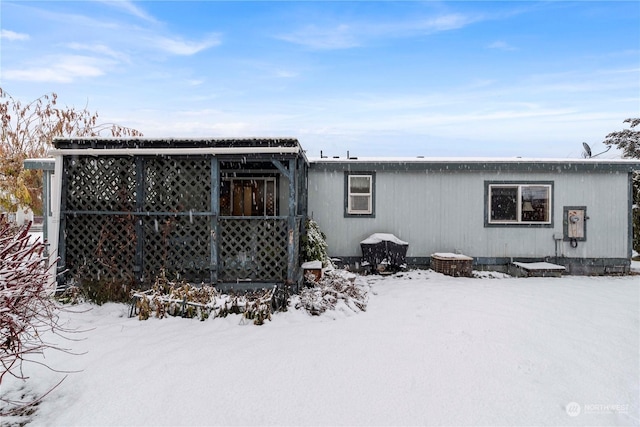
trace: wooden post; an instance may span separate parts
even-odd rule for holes
[[[51,180],[51,170],[43,170],[43,242],[48,240],[49,236],[48,235],[49,232],[48,227],[48,221],[50,217],[50,212],[51,198],[50,194]],[[45,257],[48,258],[49,253],[48,244],[45,247]]]
[[[298,243],[296,237],[297,236],[296,229],[297,196],[296,179],[296,164],[295,159],[289,159],[289,202],[288,225],[288,251],[287,274],[287,283],[291,285],[295,283],[295,276],[297,260],[295,259],[296,247]]]
[[[62,156],[62,166],[60,171],[61,175],[60,198],[59,226],[58,231],[58,252],[59,260],[57,266],[57,272],[56,276],[59,283],[66,284],[67,278],[67,274],[62,275],[66,269],[66,214],[68,191],[68,171],[70,159]]]
[[[140,283],[144,277],[144,229],[143,220],[141,216],[135,218],[135,225],[136,243],[134,267],[134,271],[136,278]],[[144,210],[145,190],[145,160],[140,156],[135,156],[136,180],[136,212],[140,213]],[[152,285],[150,281],[148,285]],[[150,280],[152,278],[146,278]]]
[[[218,278],[218,270],[219,266],[218,253],[218,224],[220,193],[220,184],[219,163],[218,159],[215,155],[211,155],[211,185],[210,230],[211,235],[210,250],[210,280],[212,285],[216,285]]]

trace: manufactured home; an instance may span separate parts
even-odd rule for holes
[[[629,271],[632,246],[632,171],[640,167],[639,160],[579,159],[507,159],[457,158],[449,159],[407,158],[403,159],[322,158],[311,161],[309,172],[309,213],[325,231],[331,254],[349,265],[357,266],[361,256],[359,242],[376,232],[391,233],[408,243],[407,264],[429,265],[432,253],[457,253],[472,257],[475,268],[504,270],[512,262],[549,262],[563,266],[571,274],[597,274]]]
[[[65,284],[81,282],[132,281],[148,287],[159,274],[227,288],[253,288],[285,283],[296,286],[302,282],[300,247],[306,218],[314,218],[326,235],[330,256],[357,270],[362,264],[361,242],[374,233],[389,233],[408,243],[406,258],[408,265],[429,266],[432,253],[451,253],[472,258],[474,268],[505,270],[511,263],[544,261],[565,267],[569,274],[600,274],[629,272],[632,247],[632,172],[640,168],[639,160],[604,159],[360,158],[308,158],[296,138],[217,138],[211,139],[85,138],[55,140],[52,160],[33,161],[30,167],[42,167],[47,172],[47,235],[51,254],[58,257],[58,281]]]

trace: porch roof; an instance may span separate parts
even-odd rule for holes
[[[298,154],[303,152],[297,139],[286,137],[210,138],[114,138],[91,137],[89,138],[56,138],[52,141],[55,148],[50,154],[72,154],[71,150],[77,151],[82,150],[81,154],[101,155],[128,154],[148,154],[151,150],[153,154],[256,154],[270,153]]]
[[[119,138],[97,137],[88,137],[84,138],[55,138],[53,144],[56,149],[108,149],[131,148],[139,149],[178,148],[253,148],[258,151],[264,148],[296,148],[301,151],[300,143],[297,138],[289,137],[254,137],[232,138],[225,137],[217,138],[198,138],[194,137],[184,138],[123,137]]]
[[[193,155],[207,155],[224,156],[228,158],[276,159],[289,158],[303,158],[305,163],[309,163],[299,142],[296,138],[286,137],[257,137],[235,138],[140,138],[136,137],[116,138],[90,137],[88,138],[55,138],[53,142],[55,149],[50,150],[50,154],[54,156],[73,155],[106,156],[118,156],[139,155],[146,156],[165,155],[170,156]]]

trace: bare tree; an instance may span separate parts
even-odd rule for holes
[[[42,213],[42,171],[24,170],[23,161],[27,158],[45,158],[54,137],[84,137],[99,136],[107,133],[114,137],[127,136],[143,136],[140,131],[111,123],[99,123],[97,112],[90,112],[86,106],[82,109],[71,107],[59,107],[56,93],[46,94],[28,103],[22,103],[0,88],[0,119],[2,123],[2,132],[0,136],[0,207],[13,211],[20,206],[28,206],[37,214]]]

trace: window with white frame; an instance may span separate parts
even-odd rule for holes
[[[488,224],[504,225],[521,224],[551,224],[552,220],[551,206],[552,196],[552,183],[488,183],[487,188],[487,206],[488,212],[487,219]]]
[[[349,215],[372,215],[373,213],[374,175],[370,173],[361,173],[357,174],[350,174],[346,175],[347,181],[346,185],[347,189],[346,212]]]

